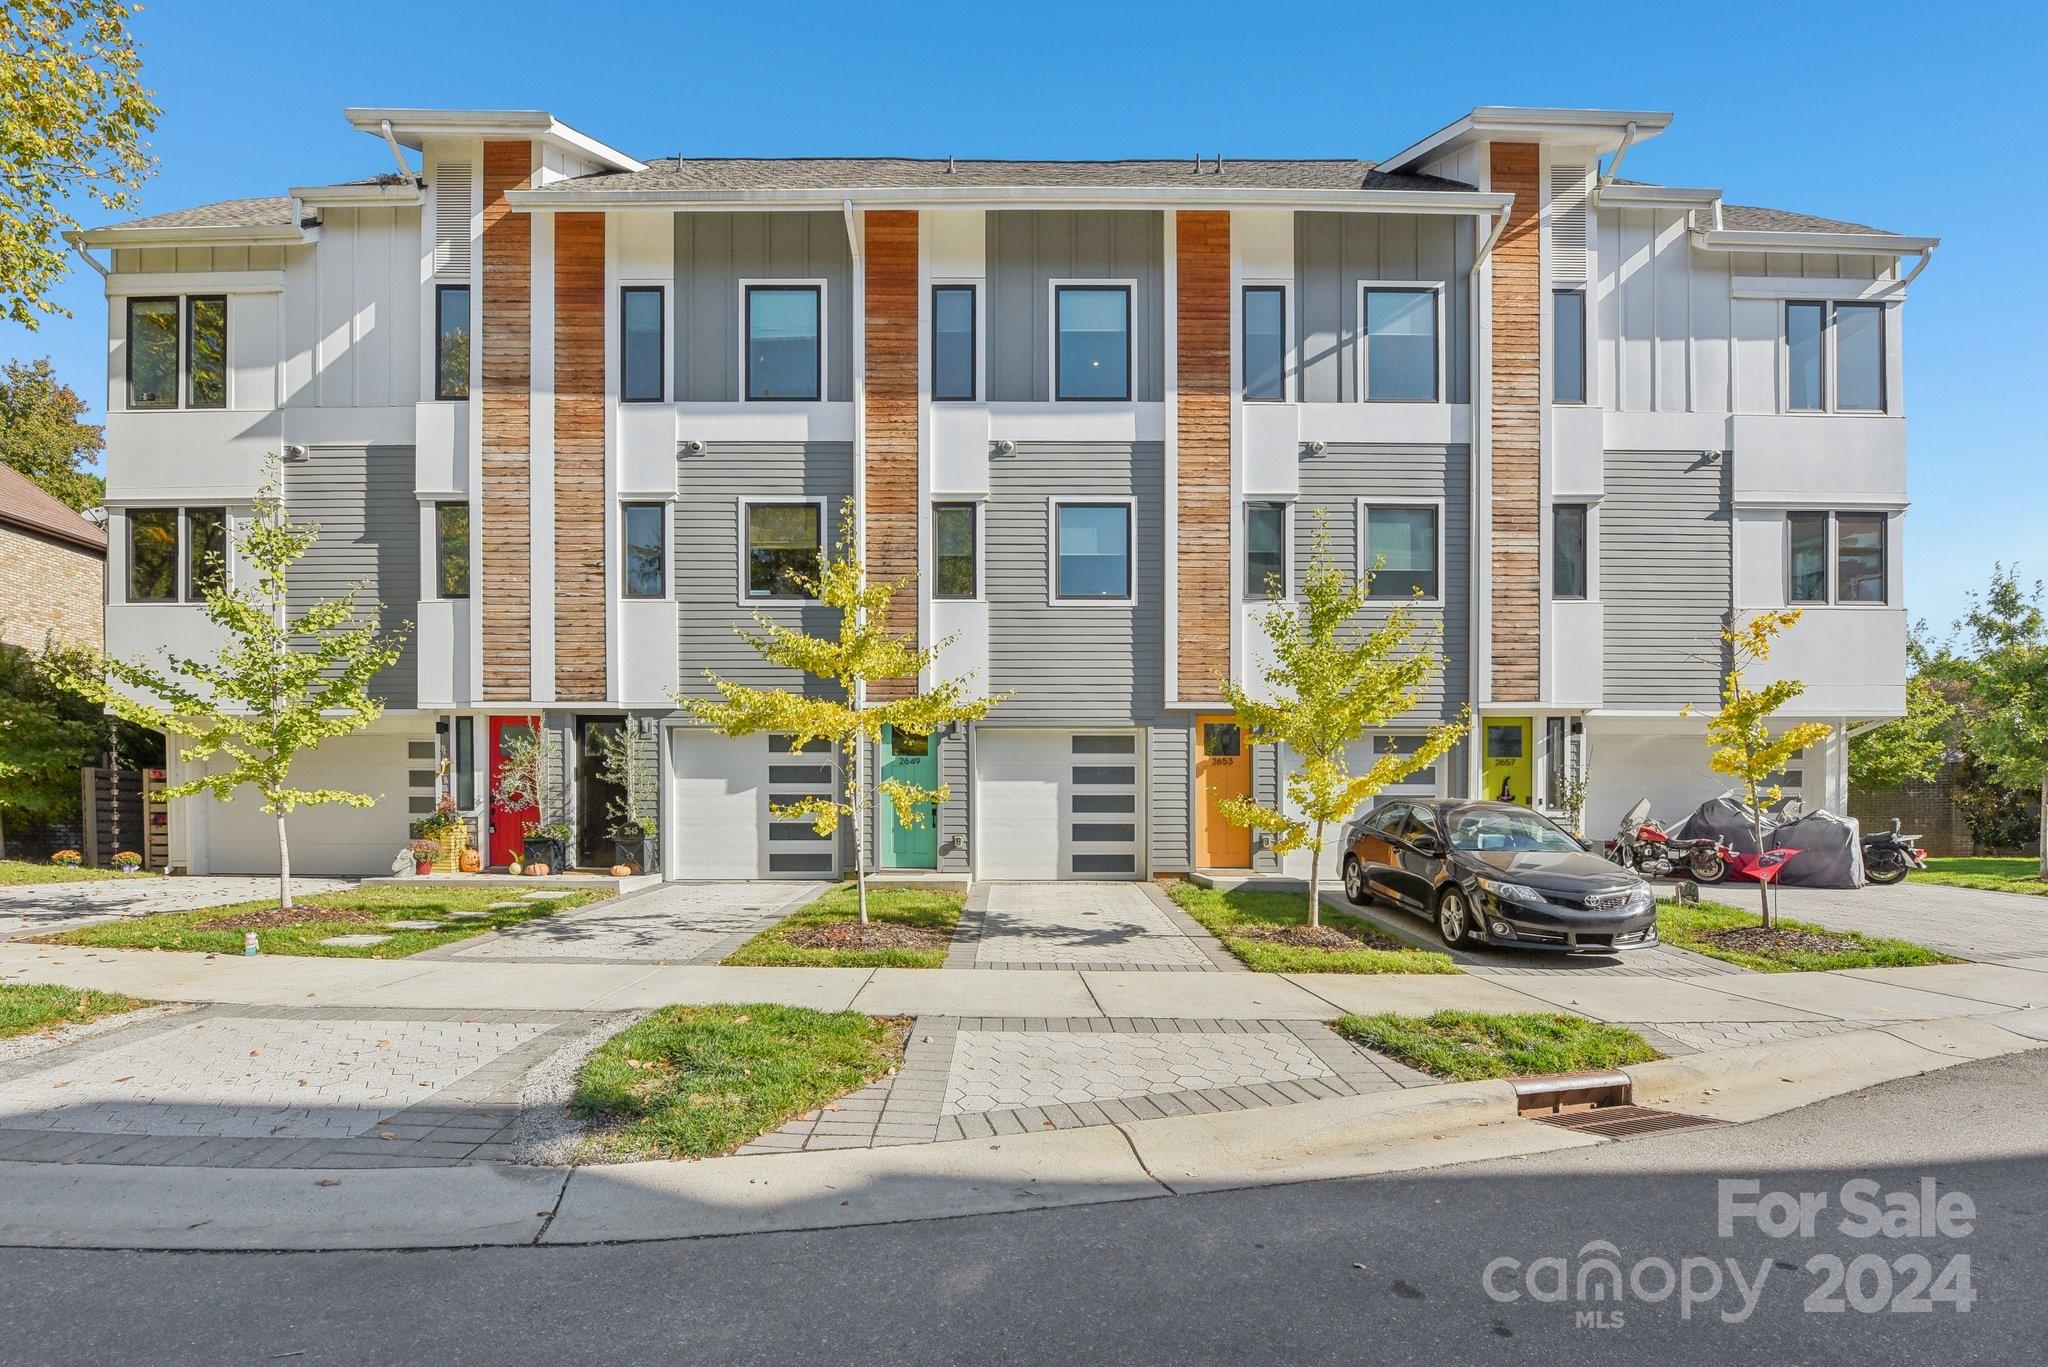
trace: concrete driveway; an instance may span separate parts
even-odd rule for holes
[[[169,878],[151,873],[113,879],[0,887],[0,937],[57,932],[93,922],[193,910],[276,898],[277,880],[273,877],[210,876]],[[293,878],[293,892],[296,898],[344,890],[355,886],[349,879]]]
[[[1920,883],[1909,881],[1889,887],[1870,885],[1860,889],[1778,888],[1777,907],[1786,918],[1813,922],[1834,929],[1907,940],[1959,957],[1987,962],[2048,954],[2048,898]],[[1755,884],[1733,882],[1702,888],[1703,898],[1757,912],[1760,892]]]
[[[972,888],[946,967],[950,968],[1200,972],[1241,970],[1242,965],[1151,882],[980,883]]]

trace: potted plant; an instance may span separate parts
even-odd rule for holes
[[[51,864],[61,867],[70,868],[76,868],[83,865],[83,855],[75,849],[63,849],[54,852],[50,857]]]
[[[652,819],[644,818],[637,821],[628,821],[614,829],[615,864],[630,867],[636,873],[649,872],[658,866],[658,841],[656,837],[656,822]]]
[[[436,858],[440,855],[441,847],[437,840],[420,838],[412,840],[408,845],[408,849],[413,859],[416,873],[421,876],[427,876],[434,871]]]
[[[619,790],[608,806],[609,833],[614,839],[614,865],[630,865],[637,872],[653,871],[658,865],[657,819],[647,814],[657,806],[655,767],[645,748],[635,750],[633,731],[622,730],[600,736],[597,745],[601,775]]]
[[[568,853],[574,832],[567,823],[558,821],[536,827],[523,840],[523,858],[530,871],[534,865],[545,865],[554,870],[566,869],[569,865]]]
[[[144,861],[140,854],[132,851],[119,851],[113,855],[110,862],[113,868],[123,873],[132,873],[140,870]]]

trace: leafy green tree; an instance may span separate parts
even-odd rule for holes
[[[1764,850],[1764,809],[1782,795],[1780,786],[1769,781],[1801,751],[1828,739],[1833,729],[1823,722],[1798,723],[1773,732],[1772,719],[1784,706],[1807,691],[1803,680],[1782,679],[1757,687],[1750,687],[1744,673],[1751,665],[1767,661],[1776,638],[1799,622],[1803,612],[1794,609],[1759,613],[1746,624],[1733,626],[1721,634],[1730,651],[1730,666],[1724,678],[1722,709],[1707,722],[1706,740],[1714,748],[1709,760],[1712,771],[1737,779],[1749,807],[1757,849]],[[1775,924],[1770,883],[1760,883],[1762,922],[1767,928]]]
[[[1268,834],[1271,849],[1283,855],[1306,847],[1310,852],[1306,924],[1320,926],[1320,869],[1328,825],[1346,821],[1362,804],[1389,785],[1438,761],[1468,730],[1464,720],[1432,726],[1416,750],[1384,753],[1363,773],[1352,773],[1347,753],[1350,744],[1412,712],[1443,663],[1433,640],[1416,642],[1422,628],[1406,605],[1393,606],[1379,625],[1368,628],[1358,619],[1367,607],[1372,572],[1357,582],[1331,556],[1327,526],[1319,523],[1297,601],[1275,603],[1259,620],[1274,658],[1262,671],[1263,687],[1255,690],[1226,678],[1220,687],[1251,744],[1286,745],[1298,764],[1285,783],[1288,802],[1274,809],[1245,798],[1229,798],[1217,806],[1227,821]]]
[[[279,905],[292,909],[287,817],[299,807],[329,805],[368,809],[382,796],[337,789],[308,789],[291,782],[294,761],[331,739],[361,731],[381,715],[384,705],[368,691],[373,678],[398,660],[405,629],[383,634],[376,624],[377,603],[361,603],[359,586],[293,614],[287,595],[288,572],[318,541],[319,524],[294,522],[285,508],[273,473],[240,534],[237,575],[210,574],[203,613],[224,641],[216,655],[205,659],[165,651],[164,663],[93,654],[58,674],[66,686],[126,720],[180,738],[180,758],[190,764],[225,758],[225,767],[165,788],[167,798],[207,795],[226,803],[244,786],[256,789],[264,813],[275,818],[280,863]]]
[[[1916,674],[1906,685],[1906,716],[1852,738],[1849,745],[1849,774],[1852,785],[1868,789],[1893,789],[1912,781],[1931,781],[1951,754],[1960,710],[1936,679]]]
[[[43,315],[66,312],[47,297],[67,269],[63,235],[79,226],[69,207],[83,198],[111,211],[133,209],[136,191],[156,166],[144,143],[160,112],[141,83],[140,56],[127,28],[136,8],[119,0],[10,0],[0,11],[0,310],[11,321],[33,331]]]
[[[58,685],[53,676],[57,662],[80,657],[77,647],[51,644],[41,657],[17,646],[0,645],[0,818],[20,818],[38,822],[70,820],[79,814],[81,795],[80,770],[97,762],[110,741],[109,721],[99,708]]]
[[[103,428],[80,420],[88,410],[85,402],[73,389],[59,382],[47,358],[30,362],[10,361],[0,368],[0,461],[24,475],[72,509],[82,512],[100,506],[104,491],[104,481],[90,469],[103,449]]]
[[[790,734],[793,751],[823,739],[842,753],[843,791],[838,798],[812,796],[770,809],[782,821],[810,821],[816,834],[829,837],[848,818],[864,833],[872,801],[864,773],[866,752],[879,746],[885,727],[924,738],[948,724],[980,720],[1007,695],[971,696],[966,679],[942,680],[927,690],[879,702],[867,695],[870,684],[904,680],[913,688],[946,643],[919,649],[913,638],[887,629],[889,601],[912,581],[868,582],[850,504],[842,519],[836,548],[814,574],[796,570],[791,579],[840,617],[835,637],[815,637],[755,613],[755,631],[736,629],[766,662],[834,684],[834,696],[810,696],[798,691],[741,684],[705,671],[718,698],[677,696],[677,702],[699,722],[732,737],[769,732]],[[874,795],[887,799],[905,828],[917,828],[927,819],[922,809],[945,803],[951,795],[948,785],[927,788],[892,778],[872,785]],[[860,923],[869,924],[864,834],[853,841]]]
[[[2042,583],[2022,584],[2015,569],[1996,564],[1988,590],[1970,595],[1970,609],[1956,625],[1965,652],[1945,651],[1939,665],[1967,680],[1968,696],[1964,726],[1968,749],[1993,779],[2009,788],[2037,791],[2048,800],[2048,620]],[[2048,880],[2048,820],[2043,820],[2040,844],[2040,875]]]

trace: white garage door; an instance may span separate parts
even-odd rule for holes
[[[331,739],[295,761],[290,778],[301,789],[335,789],[381,796],[374,806],[364,809],[333,805],[302,808],[286,819],[294,874],[347,877],[390,874],[393,859],[408,840],[407,789],[408,778],[407,737],[400,735],[361,735]],[[203,796],[184,800],[187,805],[203,804],[209,873],[275,875],[279,864],[275,818],[261,812],[261,799],[252,788],[242,787],[225,804]]]
[[[973,799],[976,826],[975,863],[978,877],[995,880],[1142,877],[1145,871],[1142,732],[1074,732],[1016,729],[976,730],[973,737],[976,784]]]
[[[787,737],[760,736],[729,738],[677,730],[673,735],[671,757],[670,845],[665,865],[673,879],[742,879],[794,877],[830,878],[837,875],[836,839],[817,835],[808,822],[782,822],[772,817],[771,804],[788,804],[808,795],[833,796],[836,769],[828,746],[819,742],[802,754],[789,754]]]

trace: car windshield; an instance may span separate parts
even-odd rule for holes
[[[1555,825],[1533,812],[1469,810],[1455,813],[1450,824],[1450,846],[1460,850],[1488,852],[1579,852],[1581,847]]]

